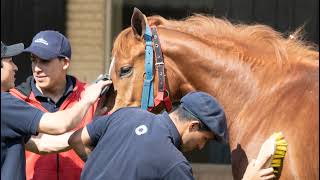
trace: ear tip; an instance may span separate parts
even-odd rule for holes
[[[142,13],[138,8],[134,7],[133,13]]]

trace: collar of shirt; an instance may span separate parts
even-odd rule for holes
[[[62,97],[58,100],[56,104],[60,103],[61,104],[68,95],[72,92],[74,88],[74,84],[71,78],[72,77],[67,75],[66,78],[67,82],[66,83],[66,87]],[[36,85],[34,78],[31,82],[31,85],[32,91],[34,94],[36,99],[38,99],[40,101],[49,101],[49,99],[49,98],[45,96],[40,92],[36,86]],[[51,99],[50,100],[50,101],[54,102]],[[62,102],[59,101],[63,100],[62,101]]]
[[[179,149],[180,147],[181,140],[180,140],[181,138],[179,133],[175,125],[171,119],[167,112],[163,112],[163,113],[159,115],[164,121],[168,128],[173,144]]]

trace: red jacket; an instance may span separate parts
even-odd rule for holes
[[[26,151],[26,176],[27,180],[79,180],[84,163],[77,155],[73,150],[70,150],[65,152],[57,154],[44,155],[40,155]],[[36,100],[34,95],[31,89],[31,82],[34,78],[29,77],[26,82],[15,88],[10,89],[10,93],[16,97],[41,110],[45,112],[48,112],[41,104],[40,102]],[[76,83],[72,93],[67,97],[60,107],[59,110],[67,109],[73,106],[77,102],[81,99],[81,95],[85,88],[87,84],[81,82],[74,78],[73,79]],[[75,130],[85,126],[87,124],[92,120],[97,104],[97,103],[90,107],[82,122]]]

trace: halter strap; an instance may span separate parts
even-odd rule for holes
[[[152,36],[150,28],[148,24],[146,24],[146,30],[144,35],[144,39],[146,44],[145,51],[145,77],[143,85],[142,97],[141,102],[141,108],[146,110],[149,108],[147,107],[152,107],[154,103],[153,98],[153,82],[152,84],[153,78],[153,55],[152,40]]]
[[[170,99],[168,89],[167,91],[165,79],[166,77],[164,67],[164,60],[161,48],[159,37],[157,33],[157,29],[156,27],[152,27],[152,35],[153,37],[155,57],[156,61],[155,66],[157,67],[158,79],[158,90],[156,98],[155,97],[155,102],[154,107],[156,107],[162,103],[163,101],[167,112],[171,111],[172,107],[172,104]],[[151,109],[148,110],[152,110],[152,107]]]
[[[159,37],[158,36],[156,27],[152,27],[152,34],[150,28],[148,24],[146,24],[146,30],[144,35],[144,39],[146,44],[145,51],[145,77],[143,85],[141,104],[141,108],[145,110],[151,111],[155,107],[159,106],[163,102],[167,112],[171,111],[172,105],[169,95],[169,93],[166,87],[165,78],[164,61],[161,49]],[[157,67],[158,76],[159,80],[157,96],[154,101],[153,82],[153,51],[155,52],[155,56],[156,60],[155,66]],[[153,37],[154,45],[152,48],[152,38]]]

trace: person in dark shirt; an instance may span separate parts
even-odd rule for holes
[[[224,111],[215,99],[207,93],[201,92],[190,92],[181,99],[181,104],[177,107],[169,114],[165,112],[159,115],[153,114],[147,111],[132,107],[122,108],[107,116],[101,116],[82,129],[76,131],[69,139],[69,143],[77,153],[86,163],[81,175],[82,180],[91,180],[106,179],[121,180],[125,179],[138,180],[146,179],[183,180],[194,179],[191,166],[182,153],[197,149],[201,150],[209,140],[214,140],[226,143],[228,140],[227,128]],[[262,165],[271,157],[269,156],[262,161],[263,164],[256,164],[250,163],[243,178],[247,180],[258,179],[271,179],[275,177],[273,173],[273,168],[262,169]]]
[[[8,180],[12,180],[14,179],[21,180],[26,178],[25,173],[25,143],[29,140],[31,135],[37,135],[38,133],[42,133],[54,135],[60,135],[76,127],[81,121],[86,112],[92,104],[96,102],[101,92],[102,88],[111,83],[111,81],[102,81],[88,86],[84,92],[83,98],[75,105],[72,108],[54,113],[45,113],[42,111],[11,95],[7,91],[14,86],[15,73],[18,69],[12,60],[12,57],[22,52],[23,48],[23,44],[17,44],[8,46],[1,42],[1,179]],[[45,148],[46,144],[35,144],[35,149]],[[67,147],[61,147],[61,150]],[[58,147],[56,151],[60,151]]]

